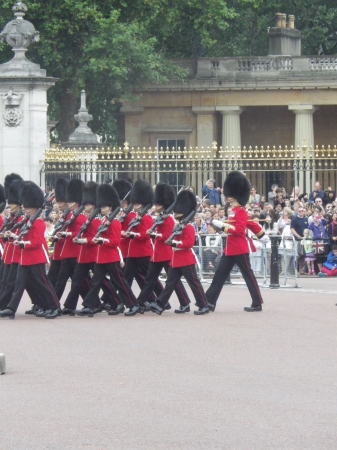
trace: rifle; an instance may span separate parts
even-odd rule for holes
[[[81,227],[75,239],[79,239],[81,236],[83,232],[87,230],[89,226],[92,221],[100,211],[100,208],[96,207],[90,215],[87,220]]]
[[[112,211],[108,217],[106,222],[101,224],[99,227],[95,236],[94,239],[98,239],[103,232],[107,231],[111,223],[115,218],[119,212],[120,210],[120,206],[119,206],[113,211]]]
[[[127,208],[124,211],[123,209],[121,215],[116,219],[119,221],[122,223],[123,223],[128,214],[132,211],[133,207],[133,204],[129,204]]]
[[[29,219],[24,225],[21,230],[20,234],[15,238],[15,241],[20,241],[24,235],[26,235],[29,231],[36,219],[38,219],[43,211],[43,207],[39,208],[36,211]]]
[[[52,233],[51,237],[55,237],[57,232],[60,231],[67,216],[70,211],[68,208],[66,208],[63,213],[62,215],[57,221],[54,227],[53,233]]]
[[[72,224],[76,219],[83,211],[84,210],[84,206],[80,206],[77,210],[74,211],[72,215],[68,220],[63,223],[59,231],[60,232],[61,232],[66,228]]]
[[[23,227],[28,221],[29,220],[29,216],[25,216],[23,220],[18,222],[12,226],[11,230],[9,231],[13,232],[17,229],[19,229]]]
[[[174,207],[175,203],[175,200],[169,207],[158,215],[155,220],[154,223],[149,230],[149,235],[153,234],[157,226],[163,224],[164,221],[169,214],[170,214]]]
[[[6,218],[0,230],[0,234],[1,233],[5,231],[9,231],[13,228],[15,224],[17,219],[23,214],[22,211],[21,207],[20,210],[12,216],[12,221],[10,216]]]
[[[132,219],[126,232],[128,233],[129,232],[135,227],[140,224],[142,218],[152,206],[152,204],[147,204],[138,214],[137,212],[137,216]]]
[[[187,217],[180,221],[180,223],[176,224],[173,230],[171,235],[165,242],[166,245],[171,245],[174,238],[176,236],[181,234],[183,230],[191,219],[195,216],[196,212],[196,210],[192,210]]]

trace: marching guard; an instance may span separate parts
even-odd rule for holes
[[[82,180],[76,179],[72,179],[68,184],[66,188],[66,201],[69,212],[64,223],[63,224],[61,230],[56,233],[57,237],[62,240],[63,244],[60,255],[62,260],[55,287],[56,293],[60,301],[64,292],[68,279],[73,277],[80,248],[77,244],[73,242],[73,238],[77,235],[81,227],[86,221],[86,217],[82,212],[84,208],[82,205],[82,191],[84,183]],[[86,291],[87,294],[89,288]]]
[[[158,183],[155,188],[154,199],[155,211],[158,214],[153,225],[147,232],[154,241],[153,250],[149,267],[140,295],[138,297],[138,301],[140,305],[144,306],[145,302],[151,297],[155,284],[163,268],[168,275],[170,261],[172,258],[172,247],[164,243],[170,236],[175,224],[173,217],[170,213],[174,206],[175,200],[175,193],[172,187],[165,183]],[[179,309],[175,309],[175,313],[185,313],[190,311],[190,301],[187,293],[181,281],[179,280],[175,289],[180,305]]]
[[[182,276],[184,276],[194,295],[198,309],[193,313],[197,315],[203,315],[209,312],[207,301],[203,288],[197,275],[195,266],[197,262],[193,249],[195,241],[195,231],[193,226],[189,223],[194,217],[197,207],[197,201],[195,196],[191,191],[184,190],[177,195],[177,199],[174,206],[174,216],[179,222],[166,242],[166,244],[172,247],[173,252],[165,288],[155,302],[145,302],[145,305],[152,311],[160,316],[165,309],[165,307],[178,282]]]
[[[91,280],[91,288],[83,302],[84,309],[75,311],[77,315],[84,316],[93,317],[95,310],[95,299],[99,292],[102,282],[107,274],[109,274],[114,286],[116,286],[122,300],[116,313],[120,313],[124,311],[124,304],[129,310],[123,315],[128,316],[133,316],[140,312],[138,302],[124,276],[120,265],[121,259],[119,247],[121,239],[121,223],[116,218],[120,210],[120,200],[114,187],[106,184],[103,184],[98,187],[97,200],[97,204],[101,209],[101,213],[104,217],[102,224],[102,228],[98,229],[96,235],[91,241],[98,247],[96,263],[93,276]],[[110,316],[113,312],[109,311]]]
[[[148,212],[153,206],[154,193],[152,187],[148,182],[141,180],[137,180],[134,185],[131,192],[131,203],[133,204],[134,212],[132,218],[126,231],[122,232],[122,236],[128,238],[128,251],[124,274],[125,278],[131,287],[134,277],[142,290],[145,279],[148,271],[150,259],[152,255],[152,244],[150,236],[147,232],[154,223],[153,219]],[[163,286],[157,278],[154,288],[154,291],[157,297],[163,290]],[[156,296],[152,295],[150,299],[154,300]],[[143,313],[145,308],[141,304]]]
[[[90,271],[94,272],[94,268],[97,257],[97,244],[93,240],[101,223],[99,216],[100,208],[96,207],[97,201],[97,183],[93,182],[87,182],[83,187],[82,198],[82,202],[84,206],[84,213],[87,217],[87,219],[80,229],[77,235],[73,238],[73,242],[79,245],[79,252],[75,269],[71,284],[71,288],[64,304],[63,315],[68,315],[75,316],[75,311],[83,283],[87,283],[87,289],[90,290]],[[102,285],[105,297],[114,311],[121,303],[115,290],[111,285],[110,281],[104,279]],[[101,303],[97,294],[96,301],[96,305],[97,311],[101,312]]]
[[[67,186],[70,181],[65,178],[60,178],[56,180],[55,187],[55,200],[57,204],[59,211],[59,218],[56,224],[54,234],[48,239],[54,243],[54,248],[52,253],[50,266],[48,272],[48,278],[51,282],[54,287],[56,286],[57,278],[61,267],[62,259],[61,254],[64,242],[63,239],[59,239],[56,235],[56,233],[61,227],[69,213],[69,210],[67,209],[66,196],[66,192]]]
[[[51,319],[56,318],[59,314],[59,303],[53,287],[46,275],[45,269],[45,265],[49,260],[47,250],[47,244],[44,236],[45,230],[45,223],[40,217],[43,210],[44,198],[42,191],[34,182],[27,181],[22,183],[21,190],[21,199],[24,213],[29,219],[27,223],[23,226],[13,245],[20,248],[20,261],[17,272],[14,291],[10,300],[6,308],[0,312],[0,317],[14,319],[18,307],[25,289],[30,288],[35,294],[33,303],[39,304],[44,311],[44,317]]]
[[[224,183],[223,190],[226,200],[231,206],[232,210],[228,218],[228,222],[224,223],[220,221],[212,220],[215,225],[224,229],[227,234],[227,240],[225,249],[210,286],[206,293],[207,298],[210,311],[214,312],[218,298],[221,292],[224,282],[235,264],[237,264],[248,287],[252,300],[252,305],[243,309],[248,312],[262,311],[262,305],[263,301],[257,281],[250,265],[248,244],[246,236],[246,229],[249,228],[257,237],[263,241],[268,241],[269,239],[265,234],[258,222],[248,221],[248,215],[246,211],[245,206],[249,198],[251,187],[249,182],[245,175],[238,171],[232,171],[228,175]]]

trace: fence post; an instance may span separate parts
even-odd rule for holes
[[[270,277],[270,281],[269,288],[273,289],[277,289],[280,288],[279,279],[279,257],[278,253],[279,241],[279,237],[277,236],[270,236],[271,242],[271,256]]]

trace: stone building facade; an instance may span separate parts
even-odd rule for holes
[[[222,147],[288,146],[301,147],[304,140],[308,146],[337,144],[337,56],[301,56],[301,32],[294,28],[294,16],[288,16],[288,24],[285,23],[285,14],[276,16],[276,25],[268,30],[270,55],[262,57],[199,58],[196,62],[183,58],[176,63],[188,70],[188,76],[183,82],[171,81],[165,84],[147,85],[139,94],[139,102],[123,104],[119,124],[119,137],[120,143],[127,141],[130,146],[163,147],[211,147],[214,140]],[[271,175],[265,182],[278,181],[280,177]],[[310,188],[309,184],[314,183],[314,179],[308,179],[306,189]],[[268,189],[267,184],[260,189]]]

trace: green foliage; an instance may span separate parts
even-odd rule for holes
[[[169,58],[178,57],[263,55],[268,53],[267,29],[274,25],[274,16],[277,11],[296,15],[296,27],[302,31],[302,54],[317,54],[320,48],[326,54],[336,53],[337,44],[337,6],[335,0],[144,0],[47,0],[26,0],[28,11],[26,18],[32,22],[41,35],[41,42],[28,50],[27,57],[47,70],[48,75],[59,78],[58,84],[48,92],[49,114],[52,119],[60,120],[59,135],[61,140],[66,140],[75,127],[74,115],[78,108],[81,89],[86,89],[88,96],[88,108],[95,118],[89,126],[109,144],[114,143],[116,132],[115,112],[122,101],[135,98],[135,91],[147,82],[164,82],[169,78],[184,79],[184,72],[170,62]],[[1,27],[13,18],[11,8],[14,0],[0,0]],[[11,49],[5,44],[0,44],[0,62],[8,61],[11,57]]]

